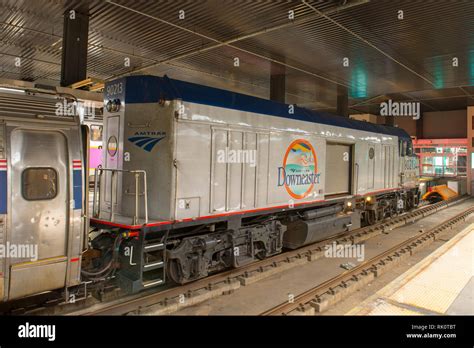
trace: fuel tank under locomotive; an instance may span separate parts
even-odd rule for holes
[[[295,249],[305,245],[326,239],[339,233],[360,227],[360,214],[356,212],[343,213],[344,205],[335,205],[333,206],[306,211],[300,214],[291,216],[288,220],[283,223],[287,226],[287,232],[284,236],[283,241],[284,248]]]

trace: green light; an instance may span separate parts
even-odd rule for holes
[[[350,88],[350,98],[363,98],[367,97],[367,88],[368,84],[367,79],[367,73],[362,64],[357,64],[355,68],[352,70]]]
[[[474,85],[474,51],[469,51],[469,83],[470,85]]]
[[[443,65],[443,61],[442,57],[434,57],[434,86],[437,90],[444,87],[444,80]]]

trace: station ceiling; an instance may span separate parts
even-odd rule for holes
[[[287,87],[287,102],[319,110],[335,111],[338,84],[348,87],[350,113],[378,113],[380,103],[386,99],[421,102],[423,111],[435,111],[461,109],[474,104],[474,1],[401,1],[378,0],[316,1],[166,1],[98,0],[87,1],[43,0],[0,0],[0,77],[59,84],[61,72],[61,54],[64,11],[85,6],[89,9],[88,77],[105,80],[129,74],[146,74],[161,75],[268,98],[271,64],[277,64],[286,75]],[[18,56],[21,60],[20,67],[15,64]],[[126,58],[130,59],[130,67],[124,64]],[[235,58],[239,58],[239,66],[235,66]],[[344,66],[345,57],[349,64]]]

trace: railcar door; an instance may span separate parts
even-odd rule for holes
[[[69,227],[69,210],[68,151],[66,137],[60,131],[13,128],[10,133],[11,199],[11,220],[9,237],[10,245],[16,247],[19,255],[10,258],[10,275],[9,298],[17,298],[43,291],[60,288],[65,285],[67,261],[67,239]]]

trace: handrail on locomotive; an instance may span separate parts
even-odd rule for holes
[[[101,186],[103,181],[102,178],[104,172],[111,172],[110,188],[111,192],[110,195],[111,199],[110,216],[110,221],[114,223],[115,217],[115,206],[117,202],[117,181],[118,173],[126,173],[133,174],[135,178],[135,190],[133,194],[135,195],[135,212],[133,218],[133,224],[138,224],[140,217],[140,195],[144,195],[144,224],[148,224],[148,207],[147,184],[147,175],[145,170],[127,170],[104,168],[102,166],[98,166],[94,174],[94,182],[93,205],[92,211],[95,218],[99,218],[101,211]],[[143,176],[143,185],[144,191],[140,194],[140,177]]]

